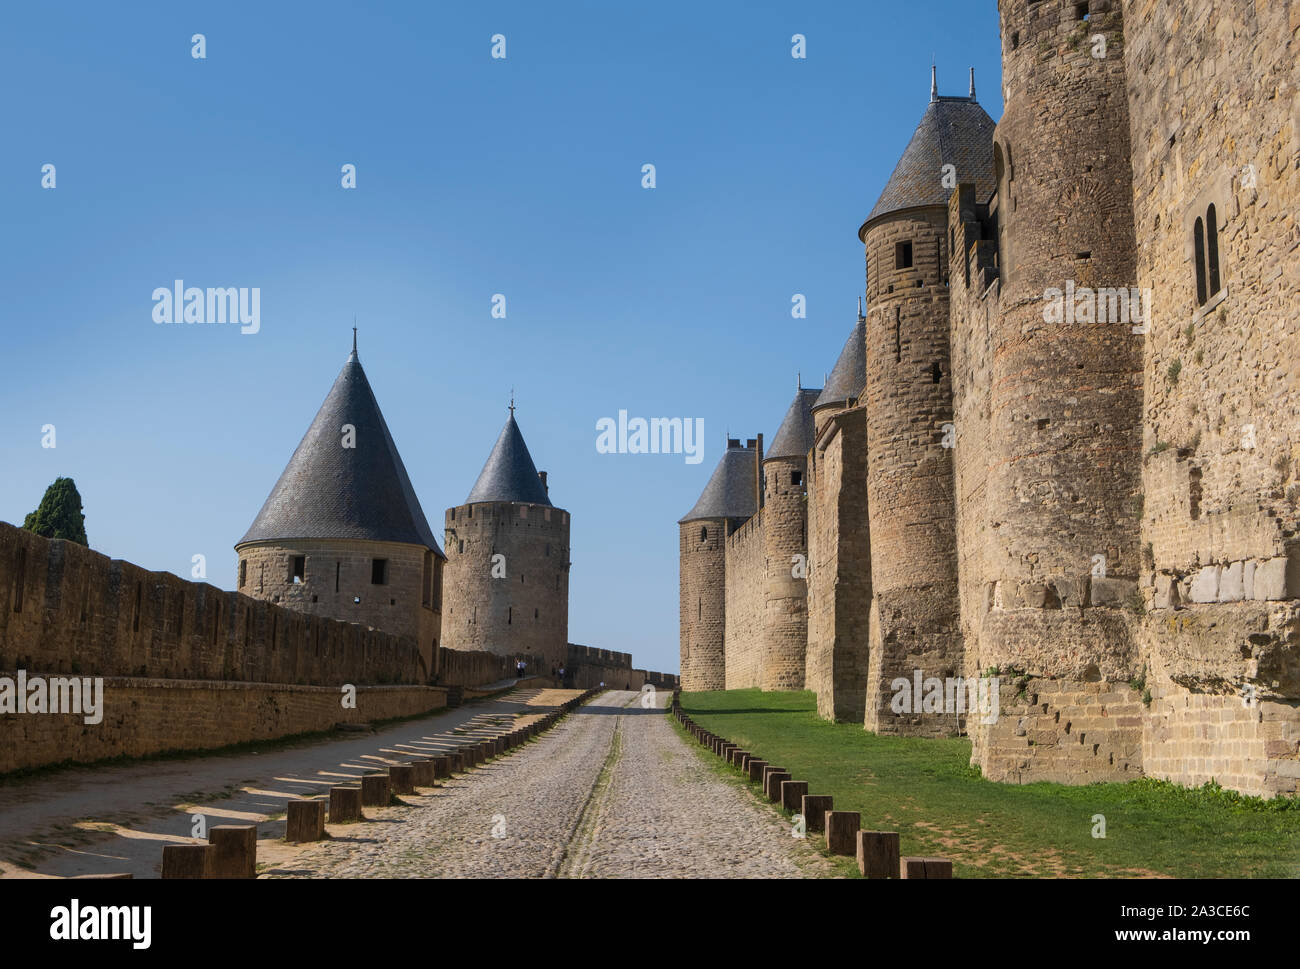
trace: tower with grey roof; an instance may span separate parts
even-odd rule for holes
[[[763,534],[765,570],[763,627],[760,684],[766,690],[800,690],[804,689],[807,635],[807,483],[808,455],[814,440],[813,406],[821,394],[821,388],[799,388],[762,459],[763,489]]]
[[[552,503],[546,473],[538,471],[516,420],[512,402],[508,418],[465,502],[446,511],[445,536],[448,559],[445,601],[444,645],[452,649],[489,651],[501,655],[528,657],[530,672],[546,674],[565,663],[567,651],[570,553],[570,515]]]
[[[679,609],[681,682],[684,690],[719,690],[727,688],[726,675],[726,558],[727,538],[758,512],[757,472],[759,449],[757,440],[748,441],[743,447],[739,439],[728,439],[726,448],[696,504],[679,522]]]
[[[430,675],[440,637],[444,555],[431,530],[357,354],[354,335],[353,349],[311,424],[245,535],[237,542],[239,592],[300,611],[358,623],[415,639]]]
[[[957,181],[974,183],[983,197],[993,191],[993,121],[975,99],[973,76],[968,96],[941,96],[932,71],[931,96],[917,128],[858,235],[865,248],[867,275],[866,347],[867,488],[872,591],[865,725],[880,733],[956,733],[958,722],[931,714],[894,712],[890,705],[893,681],[921,670],[924,677],[952,675],[962,667],[958,596],[952,447],[944,447],[945,428],[953,414],[949,337],[948,200]]]

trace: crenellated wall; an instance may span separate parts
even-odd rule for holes
[[[570,551],[570,519],[568,511],[545,505],[505,502],[482,502],[454,507],[446,511],[445,547],[448,558],[445,582],[444,644],[453,649],[484,650],[506,654],[525,652],[545,657],[550,665],[564,662],[567,642]]]
[[[407,683],[424,684],[431,676],[413,638],[394,635],[357,624],[310,615],[163,572],[151,572],[71,542],[47,539],[0,521],[0,669],[26,668],[38,672],[318,685]]]

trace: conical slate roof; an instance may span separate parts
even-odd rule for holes
[[[953,189],[944,186],[943,165],[953,164],[957,183],[975,181],[977,201],[987,200],[994,191],[993,139],[995,123],[973,97],[933,97],[886,186],[859,233],[860,238],[867,224],[883,215],[920,206],[946,205]]]
[[[769,448],[764,455],[764,461],[775,458],[804,458],[813,447],[814,433],[814,422],[812,416],[812,409],[822,390],[800,388],[790,406]]]
[[[813,405],[814,408],[832,404],[839,404],[859,395],[866,383],[865,321],[859,320],[855,325],[838,358],[823,390]]]
[[[513,409],[465,503],[492,502],[506,502],[527,503],[550,506],[551,503],[514,417]]]
[[[239,543],[308,538],[373,540],[421,545],[443,555],[425,517],[354,347],[318,412],[253,523]],[[344,425],[351,425],[353,447],[345,447]]]
[[[757,512],[755,496],[756,479],[755,466],[756,449],[728,446],[695,506],[679,523],[705,519],[737,518],[748,519]]]

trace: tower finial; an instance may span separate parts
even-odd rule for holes
[[[931,98],[932,102],[937,101],[938,97],[937,84],[937,67],[932,58],[932,69]]]
[[[863,311],[863,296],[859,294],[858,301],[858,319],[861,323],[865,318]]]
[[[975,70],[973,66],[970,69],[970,86],[969,97],[971,101],[976,101],[975,75]]]
[[[355,355],[357,352],[357,334],[356,319],[354,314],[354,324],[352,328],[353,332],[353,342],[352,353]]]
[[[797,391],[801,391],[802,389],[801,372],[797,372]]]
[[[513,418],[515,409],[514,394],[514,389],[512,386],[511,393],[509,409],[511,418]]]

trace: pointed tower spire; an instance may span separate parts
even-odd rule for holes
[[[970,84],[969,97],[971,101],[976,101],[975,75],[975,71],[974,67],[970,67]]]
[[[511,413],[465,503],[496,502],[514,502],[551,506],[551,502],[514,417],[512,396]]]
[[[863,296],[859,295],[858,300],[858,321],[865,321],[865,316],[863,312]]]
[[[429,526],[373,392],[354,351],[342,369],[308,429],[247,533],[237,544],[295,539],[352,539],[421,545],[442,556],[441,550]]]
[[[930,100],[933,102],[938,100],[937,77],[937,66],[932,60],[932,78]]]

